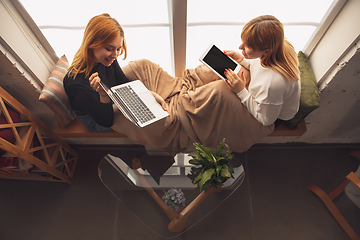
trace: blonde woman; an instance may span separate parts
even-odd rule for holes
[[[242,43],[239,48],[242,52],[242,54],[232,51],[225,51],[226,54],[238,62],[245,68],[250,71],[250,82],[246,81],[242,73],[239,76],[230,70],[226,71],[227,80],[226,81],[231,89],[240,99],[242,103],[257,120],[265,126],[270,125],[275,122],[276,124],[283,120],[288,120],[294,117],[298,110],[299,106],[301,87],[299,79],[299,72],[297,55],[292,45],[285,39],[283,27],[282,23],[276,18],[270,15],[266,15],[255,18],[246,24],[241,33],[241,37]]]
[[[107,95],[99,85],[100,79],[109,87],[128,82],[127,78],[124,74],[117,61],[119,55],[124,54],[124,60],[127,54],[126,42],[124,36],[124,32],[120,24],[108,14],[102,14],[92,18],[86,26],[82,43],[74,58],[73,62],[68,71],[63,81],[64,87],[69,99],[72,108],[81,122],[89,129],[93,131],[100,132],[111,131],[114,119],[114,112],[111,101]]]

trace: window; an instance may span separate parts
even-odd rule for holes
[[[222,49],[237,50],[241,42],[240,36],[243,26],[250,20],[261,15],[273,15],[283,23],[284,27],[285,36],[294,46],[296,51],[304,50],[305,45],[321,22],[325,14],[330,7],[333,1],[329,0],[313,1],[314,0],[291,1],[282,0],[246,1],[223,0],[219,1],[215,0],[198,0],[194,1],[188,0],[188,6],[187,17],[188,21],[187,44],[187,66],[190,67],[196,66],[196,56],[200,56],[204,49],[212,42],[216,44]]]
[[[186,68],[193,68],[200,64],[198,58],[207,46],[212,42],[217,44],[221,49],[237,49],[241,42],[240,37],[241,30],[245,23],[258,15],[269,14],[276,16],[284,25],[286,38],[294,45],[296,51],[303,50],[326,19],[336,3],[344,0],[304,0],[300,1],[278,0],[247,1],[235,0],[183,0],[153,1],[146,0],[118,1],[107,0],[99,1],[88,0],[84,1],[64,0],[60,2],[41,0],[19,0],[38,26],[59,57],[65,53],[70,62],[81,43],[84,28],[91,17],[106,12],[118,20],[124,29],[128,47],[128,58],[123,61],[119,57],[119,63],[123,66],[132,60],[146,58],[158,64],[174,76],[173,56],[176,58],[172,52],[174,47],[172,43],[173,39],[171,34],[175,35],[177,31],[186,31],[186,60]],[[181,4],[187,4],[187,10],[176,13],[187,17],[186,28],[173,28],[170,8],[176,5],[168,4],[172,1],[181,1]]]
[[[169,23],[167,1],[150,1],[146,0],[114,1],[107,0],[99,1],[87,0],[82,1],[76,0],[63,0],[59,2],[43,0],[21,0],[22,4],[31,16],[53,48],[58,56],[65,54],[69,60],[71,62],[81,43],[85,27],[88,22],[93,16],[104,13],[109,13],[112,17],[116,18],[123,27],[128,47],[128,58],[123,62],[121,55],[118,59],[122,66],[126,65],[129,61],[144,58],[150,59],[159,64],[168,71],[172,72],[170,43],[169,38]],[[156,9],[156,11],[149,11],[149,9]]]

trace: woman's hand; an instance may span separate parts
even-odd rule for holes
[[[163,110],[167,111],[170,114],[168,110],[168,105],[161,96],[156,93],[152,91],[150,91],[151,93],[155,98],[158,103],[162,106]]]
[[[107,96],[106,92],[104,90],[100,85],[101,84],[99,84],[101,80],[99,76],[98,77],[98,72],[93,73],[89,78],[89,81],[90,85],[94,90],[100,94],[100,96],[105,96],[105,95]]]
[[[246,85],[246,81],[244,75],[244,70],[241,70],[240,72],[240,76],[235,73],[230,69],[227,69],[225,72],[227,79],[225,80],[228,85],[232,91],[236,94],[238,93],[244,89]]]
[[[110,101],[110,99],[107,94],[104,90],[99,84],[101,80],[99,76],[98,77],[98,72],[94,72],[89,78],[89,81],[90,85],[95,91],[99,93],[100,97],[100,101],[103,103],[109,103]]]
[[[225,54],[233,59],[237,62],[240,63],[243,59],[244,57],[238,52],[233,51],[229,50],[229,51],[227,50],[223,52],[225,53]]]

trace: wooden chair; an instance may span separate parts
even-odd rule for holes
[[[351,240],[360,240],[360,238],[354,231],[334,203],[333,200],[341,194],[344,190],[347,185],[351,182],[360,190],[360,179],[354,172],[350,172],[346,177],[346,179],[338,186],[334,190],[327,195],[323,190],[316,186],[312,184],[308,185],[307,188],[318,196],[325,204],[333,216]],[[350,151],[348,154],[360,159],[360,151]]]

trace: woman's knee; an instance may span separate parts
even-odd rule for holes
[[[137,65],[142,67],[143,68],[159,68],[159,65],[147,59],[142,59],[134,61]]]

